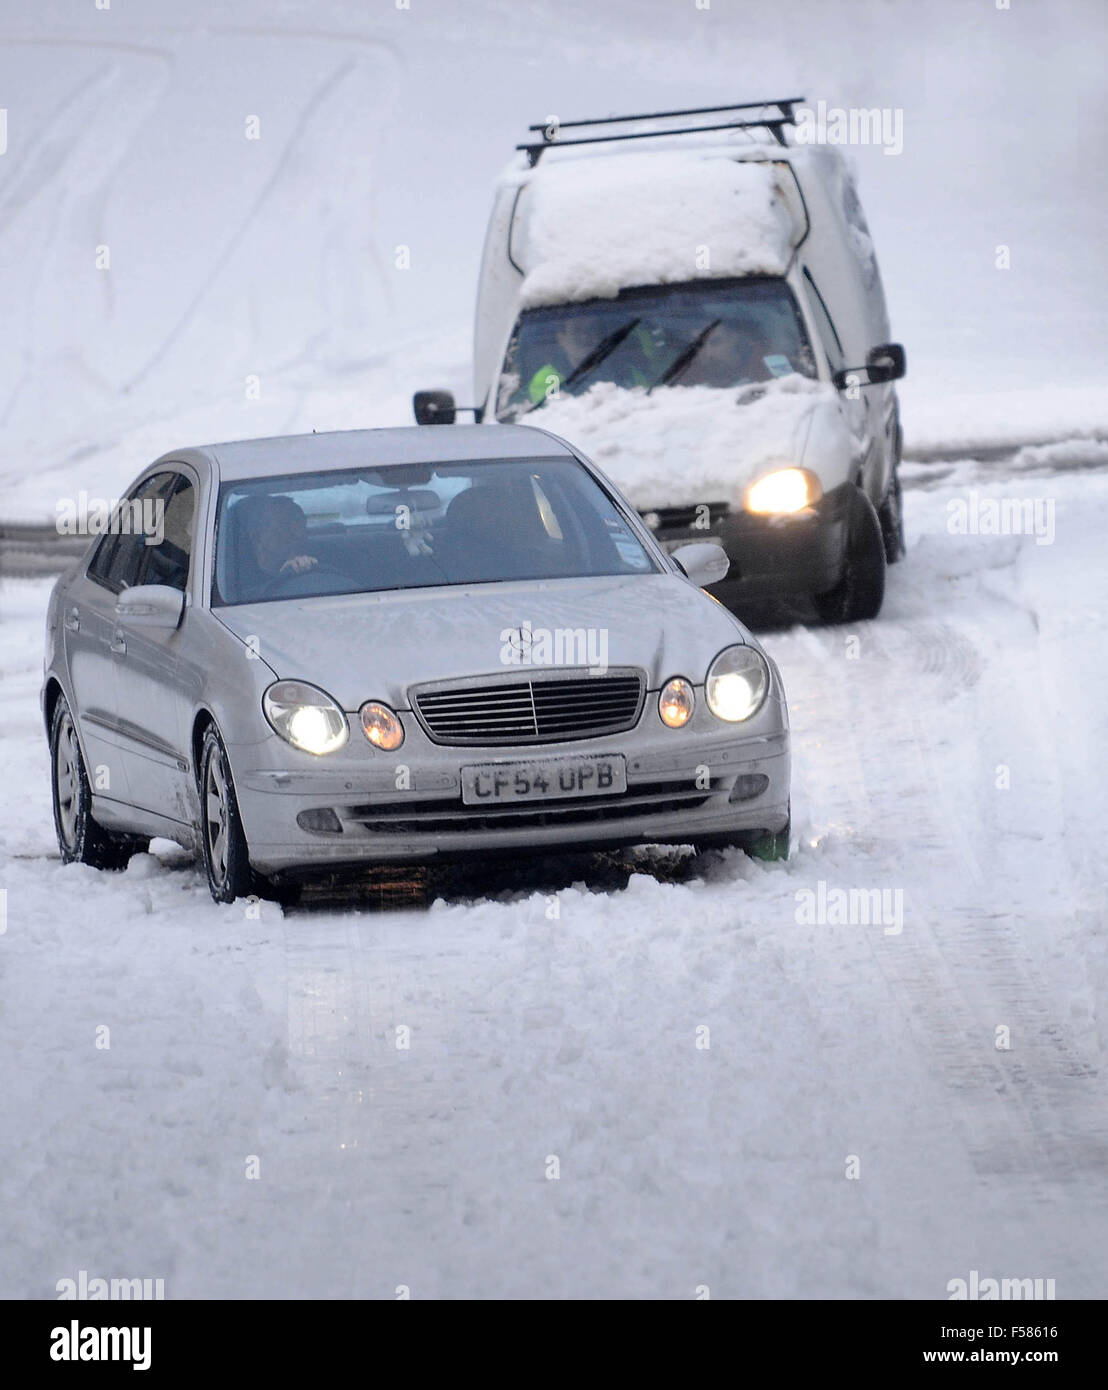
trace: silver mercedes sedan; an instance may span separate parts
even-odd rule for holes
[[[699,587],[720,580],[730,562],[716,544],[689,544],[667,555],[607,479],[569,444],[539,429],[503,425],[382,429],[257,440],[172,451],[145,469],[75,569],[57,581],[49,603],[42,705],[50,745],[55,823],[62,859],[116,869],[155,835],[173,839],[202,856],[213,898],[223,903],[253,893],[281,896],[313,876],[449,856],[600,848],[649,842],[740,846],[767,859],[786,856],[789,836],[789,723],[779,671],[744,626]]]

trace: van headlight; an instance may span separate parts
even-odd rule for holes
[[[710,710],[719,718],[728,722],[739,722],[749,719],[762,707],[769,688],[769,671],[766,661],[756,649],[742,645],[726,648],[715,658],[708,670],[705,682],[706,701]]]
[[[334,752],[346,743],[349,731],[346,715],[335,701],[322,690],[301,681],[278,681],[265,690],[262,701],[265,717],[277,734],[295,747],[316,755]]]
[[[782,515],[798,512],[818,502],[822,494],[822,488],[817,476],[805,469],[790,467],[776,470],[763,476],[748,489],[745,498],[746,511],[762,515]]]

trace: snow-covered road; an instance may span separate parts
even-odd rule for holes
[[[0,592],[3,619],[0,826],[0,1039],[4,1076],[0,1155],[0,1296],[51,1297],[58,1279],[88,1275],[164,1278],[166,1296],[456,1296],[662,1296],[946,1297],[948,1281],[969,1276],[1055,1279],[1058,1298],[1102,1296],[1108,1287],[1107,947],[1103,858],[1107,575],[1108,471],[1069,471],[1047,451],[1014,478],[991,482],[986,464],[910,469],[908,560],[893,571],[882,618],[854,629],[791,627],[763,634],[787,681],[794,729],[794,857],[763,866],[731,852],[690,876],[672,855],[640,853],[625,884],[608,861],[556,863],[478,894],[469,880],[439,882],[432,905],[383,912],[325,901],[283,915],[275,905],[215,907],[197,870],[170,852],[137,857],[122,876],[59,865],[50,822],[46,749],[37,714],[45,583],[9,581]],[[950,519],[1017,496],[1050,504],[1052,535],[958,535]],[[882,890],[880,921],[838,921],[839,890]]]

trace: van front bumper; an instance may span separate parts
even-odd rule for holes
[[[816,504],[799,513],[768,517],[711,505],[708,527],[693,524],[699,519],[695,507],[668,508],[642,514],[647,519],[658,541],[671,550],[682,544],[715,539],[721,544],[731,561],[731,570],[726,579],[708,588],[708,592],[728,606],[746,597],[779,597],[820,594],[834,587],[841,577],[845,556],[850,505],[855,488],[848,482],[824,494]]]

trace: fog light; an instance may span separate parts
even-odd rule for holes
[[[319,808],[306,810],[299,813],[296,818],[298,826],[303,830],[316,832],[337,833],[342,833],[342,825],[335,811],[331,808]]]
[[[753,799],[764,792],[770,783],[767,774],[740,774],[736,779],[729,797],[731,803]]]
[[[664,724],[671,728],[679,728],[686,724],[692,715],[694,707],[694,693],[692,685],[682,678],[673,678],[664,686],[659,697],[659,714]]]

